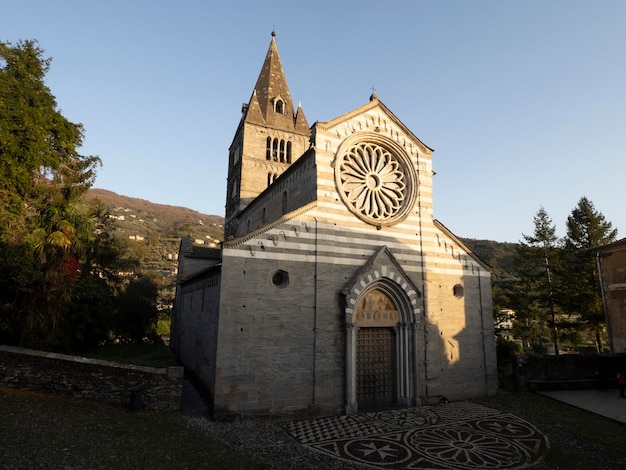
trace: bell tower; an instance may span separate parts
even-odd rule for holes
[[[281,62],[273,30],[271,41],[260,73],[249,102],[242,105],[242,116],[229,150],[229,160],[225,217],[225,239],[237,233],[238,215],[254,199],[270,185],[292,164],[300,157],[309,146],[310,136],[309,126],[301,106],[294,107]]]

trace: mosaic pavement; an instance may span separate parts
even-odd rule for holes
[[[511,414],[506,414],[474,403],[456,402],[443,405],[421,407],[293,422],[289,424],[288,430],[299,442],[312,449],[340,459],[355,461],[376,468],[407,469],[513,469],[525,467],[540,460],[548,449],[548,440],[533,425]]]

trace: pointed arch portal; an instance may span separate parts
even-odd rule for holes
[[[367,407],[411,406],[418,404],[418,333],[421,322],[421,305],[418,301],[422,294],[386,246],[381,246],[357,272],[342,290],[345,301],[345,413],[350,414]],[[419,346],[424,347],[423,335]]]
[[[350,414],[362,409],[399,406],[409,406],[416,403],[416,361],[415,357],[416,343],[416,324],[413,306],[401,286],[388,279],[378,279],[362,290],[354,307],[347,316],[346,329],[346,413]]]

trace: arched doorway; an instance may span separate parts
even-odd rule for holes
[[[400,313],[395,303],[386,292],[380,289],[372,289],[362,296],[355,310],[356,342],[356,398],[360,410],[375,407],[388,407],[397,404],[398,400],[397,386],[398,380],[398,349],[396,339]]]
[[[369,406],[384,407],[395,406],[413,406],[418,403],[419,387],[419,356],[417,335],[420,323],[420,291],[410,278],[402,269],[388,249],[384,246],[379,249],[342,290],[345,310],[345,413],[351,414]],[[425,343],[419,342],[421,348]]]

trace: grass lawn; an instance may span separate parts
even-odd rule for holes
[[[48,394],[0,388],[0,468],[15,469],[44,468],[49,469],[201,469],[264,470],[274,468],[265,458],[227,444],[207,433],[187,425],[183,416],[177,413],[165,413],[149,412],[131,413],[122,408],[99,403]]]
[[[546,469],[582,469],[586,470],[599,469],[612,470],[626,467],[626,425],[535,393],[521,393],[501,391],[496,397],[476,401],[486,406],[506,412],[512,413],[534,424],[550,440],[550,450],[541,464],[533,468]]]
[[[160,341],[153,343],[108,343],[95,349],[79,354],[81,356],[135,365],[140,366],[155,367],[159,368],[178,365],[174,356],[166,345]]]

